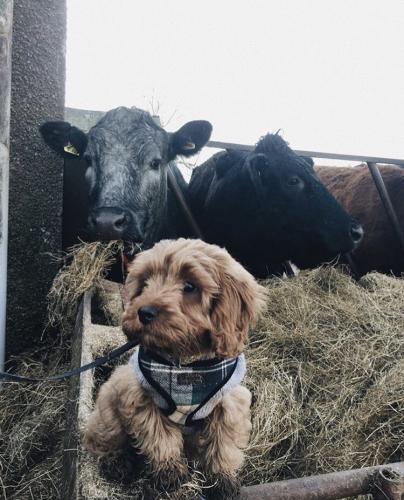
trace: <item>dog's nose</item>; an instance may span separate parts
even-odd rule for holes
[[[158,310],[156,307],[150,306],[143,306],[139,308],[138,313],[139,318],[142,324],[146,325],[150,323],[156,318],[158,314]]]

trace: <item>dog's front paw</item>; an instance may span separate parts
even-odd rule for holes
[[[110,481],[113,481],[125,484],[131,483],[143,473],[145,465],[143,457],[137,453],[137,451],[130,446],[127,446],[119,452],[102,457],[98,461],[101,474],[103,476]]]
[[[233,500],[237,499],[240,493],[240,489],[241,485],[239,480],[235,475],[223,473],[218,474],[213,474],[209,475],[208,480],[206,487],[206,495],[209,500]]]
[[[98,436],[89,432],[86,432],[83,438],[83,448],[93,455],[97,457],[103,457],[108,456],[111,452],[111,448],[108,444],[97,438]]]
[[[190,475],[186,463],[182,462],[177,462],[173,461],[175,462],[164,464],[165,465],[154,469],[151,475],[152,483],[155,488],[160,491],[172,492],[176,490],[189,479]]]

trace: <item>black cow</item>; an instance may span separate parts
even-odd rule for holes
[[[297,156],[280,136],[268,134],[261,139],[252,152],[228,150],[217,154],[194,170],[189,187],[191,206],[208,241],[222,245],[256,276],[262,277],[283,272],[283,261],[290,260],[302,268],[312,267],[354,249],[362,239],[363,231],[360,225],[355,222],[321,183],[314,172],[312,162]]]
[[[66,122],[47,122],[41,126],[40,131],[46,143],[65,158],[82,158],[86,163],[85,172],[86,188],[83,196],[83,185],[69,186],[69,192],[65,192],[65,205],[68,198],[70,206],[76,195],[77,207],[70,207],[74,213],[71,220],[79,220],[85,215],[85,228],[75,228],[76,234],[71,234],[64,240],[72,244],[80,233],[90,240],[121,240],[140,243],[147,247],[160,239],[189,235],[189,228],[167,184],[167,168],[177,155],[189,156],[198,152],[208,142],[212,128],[208,121],[190,121],[174,133],[168,133],[155,122],[149,113],[139,109],[120,107],[106,113],[87,134]],[[181,173],[175,165],[171,163],[171,168],[186,197],[186,184]],[[72,164],[71,168],[79,168],[72,178],[80,177],[80,165]],[[65,220],[72,214],[66,213]]]

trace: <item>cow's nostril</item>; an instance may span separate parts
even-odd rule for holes
[[[152,306],[143,306],[139,308],[138,313],[139,318],[142,324],[146,325],[150,323],[156,318],[158,314],[158,310],[156,307]]]
[[[130,212],[114,207],[102,207],[92,211],[89,216],[88,221],[88,227],[97,238],[107,240],[122,239],[126,231],[131,225],[132,220]]]
[[[350,234],[352,239],[352,240],[355,244],[359,244],[361,241],[364,235],[364,231],[361,225],[359,224],[355,224],[351,226]]]
[[[129,217],[125,214],[123,214],[117,218],[114,222],[114,227],[119,230],[121,230],[125,228],[128,224],[129,222]]]

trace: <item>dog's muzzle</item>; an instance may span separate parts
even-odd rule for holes
[[[158,315],[158,310],[156,307],[152,306],[143,306],[139,308],[138,313],[139,318],[140,322],[144,325],[147,325],[151,323]]]

